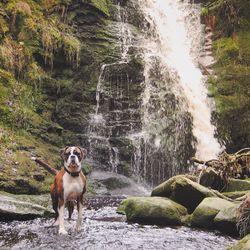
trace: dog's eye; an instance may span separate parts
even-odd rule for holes
[[[78,152],[74,152],[75,155],[78,156],[81,154]]]

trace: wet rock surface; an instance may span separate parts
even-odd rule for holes
[[[39,217],[48,217],[53,215],[53,213],[52,209],[48,207],[49,201],[50,200],[49,195],[36,196],[32,195],[14,195],[3,192],[1,192],[0,195],[0,221],[21,220],[30,220]]]
[[[84,216],[82,228],[79,232],[75,232],[74,228],[76,221],[76,214],[73,214],[73,220],[69,221],[66,220],[66,227],[69,233],[67,236],[58,236],[56,227],[50,227],[54,219],[41,219],[41,218],[26,222],[14,221],[10,223],[0,223],[0,248],[3,249],[91,249],[95,250],[98,249],[167,249],[203,250],[224,249],[235,243],[234,239],[220,234],[216,232],[205,231],[183,227],[171,227],[145,226],[127,223],[125,216],[119,215],[115,212],[117,204],[121,201],[122,197],[92,197],[88,202],[92,204],[91,209],[84,209]],[[97,207],[95,204],[99,204]]]

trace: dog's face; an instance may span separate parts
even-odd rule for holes
[[[73,147],[65,147],[65,148],[61,150],[61,156],[64,162],[64,166],[70,170],[73,171],[79,171],[79,170],[81,167],[81,161],[85,158],[87,154],[87,150],[83,148],[79,147],[71,146]]]

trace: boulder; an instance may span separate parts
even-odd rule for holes
[[[234,179],[229,179],[229,182],[227,187],[225,191],[227,192],[244,191],[250,190],[250,181],[246,180]]]
[[[244,191],[227,192],[223,192],[222,194],[229,198],[233,199],[237,199],[244,196],[248,193],[250,192],[249,190],[246,190]]]
[[[142,196],[147,195],[150,193],[143,187],[142,187],[137,183],[131,179],[123,175],[110,172],[106,172],[98,170],[96,170],[91,172],[90,177],[91,182],[96,184],[95,185],[95,190],[97,194],[103,194],[99,192],[98,187],[99,185],[102,189],[105,188],[106,190],[106,194],[117,195],[129,195]]]
[[[181,205],[176,203],[170,199],[159,197],[129,197],[121,202],[120,206],[118,208],[118,212],[126,214],[128,221],[141,223],[144,224],[170,225],[180,225],[183,217],[187,216],[187,209]]]
[[[175,176],[169,179],[168,181],[164,182],[158,186],[152,191],[151,196],[158,196],[170,198],[172,200],[184,206],[188,209],[189,212],[193,212],[194,210],[204,198],[209,197],[219,197],[225,199],[229,199],[218,192],[218,191],[207,188],[193,181],[182,175],[178,175],[180,176]]]
[[[236,244],[231,247],[228,248],[228,250],[249,250],[250,248],[250,234],[249,234],[247,235],[243,238],[244,239],[239,240]]]
[[[39,196],[31,195],[17,195],[9,194],[1,191],[0,196],[0,220],[2,221],[17,220],[26,220],[33,219],[39,217],[47,217],[52,215],[53,213],[52,209],[49,206],[50,202],[49,204],[50,199],[49,195],[37,195]]]
[[[214,224],[217,229],[225,233],[232,235],[238,235],[238,233],[236,225],[237,221],[237,210],[239,206],[238,204],[231,204],[233,205],[224,208],[220,210],[218,214],[215,216],[214,220]]]
[[[198,206],[194,211],[192,215],[191,225],[193,226],[204,227],[213,227],[214,225],[214,221],[213,221],[215,217],[219,212],[221,210],[225,208],[230,207],[235,204],[226,200],[220,198],[210,197],[209,198],[205,198]]]

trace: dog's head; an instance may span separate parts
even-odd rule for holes
[[[64,162],[64,166],[69,170],[73,172],[78,171],[81,169],[81,161],[85,158],[87,154],[87,150],[83,148],[77,146],[72,146],[70,147],[65,147],[65,148],[61,150],[61,156]]]

